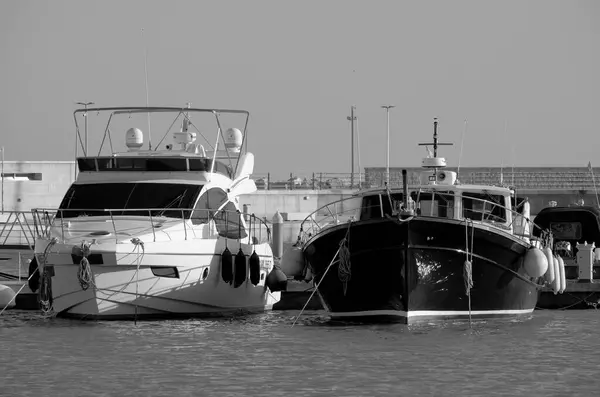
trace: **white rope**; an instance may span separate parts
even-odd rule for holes
[[[295,319],[292,325],[292,327],[293,327],[305,309],[315,293],[317,291],[320,284],[335,261],[335,260],[338,256],[339,253],[342,246],[341,242],[340,245],[334,256],[325,271],[323,275],[315,287],[315,288],[306,302],[301,311]]]
[[[9,301],[0,312],[0,316],[16,298],[20,292],[24,289],[24,287],[28,285],[28,283],[34,275],[38,272],[39,268],[39,265],[35,270],[28,278],[26,281],[20,288],[17,292]]]
[[[319,281],[315,286],[313,291],[300,312],[293,322],[292,327],[293,327],[299,318],[302,314],[314,295],[317,291],[320,284],[323,280],[331,267],[335,262],[336,258],[341,254],[342,247],[348,249],[345,244],[349,236],[350,229],[352,222],[348,222],[348,228],[346,234],[342,240],[340,241],[339,246],[335,254],[330,263],[323,274],[323,275]],[[349,267],[350,259],[349,261],[350,256],[348,251],[348,258],[347,256],[348,263]],[[340,260],[340,264],[338,264],[338,270],[339,272],[339,267],[341,263],[341,258]]]
[[[351,263],[350,259],[351,255],[350,251],[348,247],[349,239],[349,234],[351,223],[349,221],[347,232],[345,237],[340,243],[338,270],[338,277],[340,281],[343,285],[344,296],[346,296],[347,290],[347,284],[351,277]]]
[[[134,299],[135,305],[134,324],[137,324],[137,315],[138,307],[137,302],[139,291],[139,271],[142,257],[145,255],[145,250],[143,241],[137,237],[130,240],[137,248],[137,255],[136,278],[135,301]],[[140,246],[142,250],[142,254],[140,256],[139,252]]]
[[[41,277],[41,282],[39,295],[40,299],[40,307],[44,315],[48,316],[52,314],[53,309],[52,300],[53,302],[51,283],[51,278],[46,267],[47,259],[51,249],[58,241],[57,237],[52,237],[49,243],[46,247],[43,254],[41,264],[38,260],[38,266],[43,266],[44,270]]]
[[[89,286],[93,284],[93,279],[91,267],[88,258],[91,252],[91,244],[83,241],[80,247],[82,258],[80,261],[77,277],[82,290],[88,290]]]
[[[347,290],[347,284],[351,277],[351,271],[350,252],[345,242],[340,246],[339,255],[340,258],[338,266],[338,276],[339,280],[343,283],[343,288],[344,296],[346,296]]]
[[[471,326],[472,315],[471,304],[471,296],[470,292],[473,287],[472,270],[473,253],[474,249],[474,235],[475,231],[473,222],[470,218],[465,218],[465,252],[466,258],[463,267],[463,275],[465,286],[465,291],[468,298],[469,320],[469,326]],[[469,247],[469,233],[468,235],[469,223],[471,226],[471,239],[470,250]]]

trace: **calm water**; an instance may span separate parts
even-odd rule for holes
[[[0,318],[0,395],[15,396],[157,396],[161,395],[180,396],[370,396],[389,395],[483,396],[496,395],[519,396],[597,396],[600,383],[600,310],[582,311],[537,311],[531,320],[474,323],[470,330],[468,323],[456,323],[439,326],[370,325],[366,326],[334,325],[328,323],[320,312],[305,313],[296,325],[291,327],[296,312],[279,312],[227,320],[194,320],[151,322],[81,322],[73,320],[45,319],[34,312],[7,311]]]

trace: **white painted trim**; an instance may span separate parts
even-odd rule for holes
[[[420,311],[409,311],[409,312],[397,310],[373,310],[371,311],[336,312],[327,313],[332,317],[352,317],[387,316],[392,316],[413,318],[416,317],[425,317],[423,316],[434,317],[457,316],[463,315],[468,317],[469,311],[444,311],[440,310]],[[511,310],[489,310],[471,311],[470,313],[472,316],[483,315],[510,315],[529,314],[533,312],[534,308],[529,309]]]

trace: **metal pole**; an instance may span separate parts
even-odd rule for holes
[[[385,105],[381,106],[381,107],[386,109],[387,117],[387,144],[386,165],[386,182],[389,187],[389,179],[390,175],[389,166],[389,158],[390,136],[390,129],[389,116],[389,112],[390,108],[394,108],[396,106],[392,105]]]
[[[0,149],[2,154],[1,155],[1,169],[0,173],[1,181],[1,212],[4,213],[4,149],[3,145]]]
[[[88,105],[91,105],[95,103],[93,102],[77,102],[77,104],[83,105],[85,108],[84,119],[85,117],[85,131],[84,148],[85,152],[84,154],[87,158],[88,140],[88,115],[87,111]]]
[[[351,106],[351,115],[347,117],[347,120],[351,121],[351,188],[353,188],[354,184],[354,169],[355,171],[354,162],[354,120],[355,122],[356,118],[354,115],[355,105]]]

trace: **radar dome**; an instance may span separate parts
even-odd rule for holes
[[[243,134],[239,129],[235,128],[229,128],[226,132],[224,138],[225,142],[225,146],[228,151],[239,152],[242,145],[243,138]]]
[[[136,128],[129,128],[126,133],[126,145],[130,151],[138,150],[142,147],[143,143],[143,133],[140,129]]]

